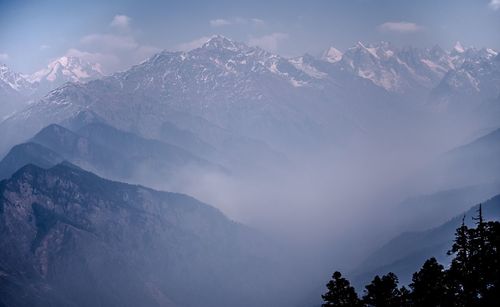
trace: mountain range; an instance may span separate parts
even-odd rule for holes
[[[7,132],[1,148],[6,149],[51,123],[60,123],[80,112],[92,112],[112,126],[150,138],[161,139],[166,128],[185,131],[218,149],[236,138],[247,147],[265,147],[254,142],[264,142],[276,151],[285,151],[292,146],[301,148],[341,141],[353,135],[369,133],[378,125],[389,125],[386,120],[380,122],[379,117],[389,118],[389,122],[415,120],[414,110],[420,106],[403,107],[402,101],[416,101],[423,98],[447,101],[462,91],[465,85],[450,81],[463,72],[471,77],[471,82],[485,87],[472,108],[477,109],[484,99],[496,99],[500,94],[489,80],[499,72],[497,52],[490,49],[458,48],[448,53],[437,47],[429,49],[397,48],[388,43],[382,43],[367,45],[360,43],[342,53],[332,48],[321,57],[305,56],[290,59],[219,36],[214,36],[201,47],[187,52],[161,52],[126,71],[85,83],[68,83],[54,90],[3,121],[0,125]],[[45,81],[58,74],[45,73]],[[76,73],[70,78],[88,75]],[[59,61],[54,67],[63,67]],[[443,103],[430,104],[434,107]]]
[[[72,57],[64,56],[49,63],[47,67],[28,75],[15,72],[10,69],[5,65],[0,65],[0,118],[10,115],[12,112],[20,110],[32,101],[36,100],[42,97],[51,90],[56,88],[67,82],[75,82],[79,83],[102,77],[103,75],[99,64],[92,64],[78,57]]]

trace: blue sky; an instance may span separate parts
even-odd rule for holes
[[[466,46],[491,47],[500,50],[500,0],[432,0],[397,1],[385,0],[261,1],[127,1],[107,0],[67,1],[53,0],[40,1],[28,0],[0,0],[0,61],[21,72],[28,73],[43,67],[52,59],[65,55],[76,55],[100,62],[108,72],[124,69],[163,49],[178,50],[194,47],[212,34],[221,34],[236,40],[259,46],[286,56],[293,56],[305,53],[318,54],[331,45],[343,50],[360,41],[364,42],[389,41],[397,45],[430,46],[437,44],[449,49],[458,39]]]

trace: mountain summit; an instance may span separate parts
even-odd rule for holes
[[[237,42],[234,41],[224,36],[220,35],[213,35],[207,42],[203,44],[201,48],[208,49],[224,49],[232,51],[237,51],[249,48],[245,45],[245,44]]]
[[[78,57],[72,57],[64,56],[49,63],[47,67],[36,72],[27,78],[33,83],[37,82],[40,83],[48,82],[59,85],[66,82],[84,82],[93,79],[101,78],[103,75],[100,64],[93,64]]]

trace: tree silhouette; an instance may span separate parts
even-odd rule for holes
[[[477,306],[499,306],[500,298],[500,222],[484,222],[481,204],[478,209],[478,216],[473,218],[476,222],[475,228],[468,228],[465,224],[465,215],[460,226],[456,231],[454,242],[448,254],[453,256],[450,266],[447,270],[433,258],[428,259],[419,271],[414,273],[410,286],[410,290],[404,287],[398,289],[398,279],[395,274],[389,273],[381,277],[377,276],[366,286],[365,294],[360,302],[354,289],[350,284],[339,272],[335,272],[332,279],[327,286],[329,291],[322,296],[325,302],[322,306],[371,306],[375,307],[410,306],[420,307]]]
[[[413,306],[412,299],[412,293],[409,289],[404,286],[400,288],[400,306],[403,307],[409,307]]]
[[[411,298],[413,305],[417,307],[440,306],[451,306],[453,297],[447,283],[447,279],[446,274],[442,265],[438,263],[436,259],[433,257],[426,261],[420,270],[413,274],[412,283],[409,285],[412,291]]]
[[[477,305],[478,291],[477,273],[474,269],[474,265],[472,259],[472,243],[471,232],[465,224],[465,215],[462,221],[462,225],[456,230],[454,242],[450,251],[448,251],[448,255],[455,255],[448,271],[449,277],[448,281],[450,287],[454,289],[457,299],[456,306],[473,306]]]
[[[381,278],[377,275],[370,284],[366,286],[365,294],[363,298],[363,301],[367,306],[384,307],[400,306],[401,293],[397,286],[398,282],[398,278],[395,274],[391,272]]]
[[[328,292],[322,296],[324,303],[322,306],[361,306],[361,302],[358,297],[354,288],[352,287],[347,279],[343,278],[340,272],[337,271],[333,273],[332,278],[327,284]]]
[[[484,224],[484,250],[482,253],[482,282],[483,282],[480,293],[483,302],[485,306],[496,306],[500,301],[500,222],[489,222]]]

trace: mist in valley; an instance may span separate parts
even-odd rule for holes
[[[429,9],[448,12],[444,3],[397,4],[389,1],[390,12],[381,9],[372,1],[296,4],[283,10],[301,18],[282,17],[276,3],[264,10],[261,3],[235,5],[236,15],[222,3],[195,5],[202,10],[186,14],[186,4],[153,2],[147,8],[132,1],[126,5],[93,3],[102,9],[98,16],[88,16],[88,5],[74,4],[95,26],[72,13],[71,4],[55,7],[56,1],[43,5],[0,4],[0,19],[10,27],[0,31],[0,65],[0,99],[0,289],[0,306],[119,306],[139,304],[155,306],[320,306],[324,286],[334,270],[344,271],[358,289],[373,275],[394,271],[401,274],[401,282],[407,283],[420,260],[433,256],[449,262],[442,250],[450,228],[461,214],[486,201],[488,218],[497,220],[494,197],[500,193],[500,47],[488,30],[498,18],[498,3],[459,3],[460,10],[467,9],[485,24],[474,24],[476,36],[467,31],[450,30],[453,18],[421,13]],[[35,44],[33,37],[15,38],[26,31],[14,24],[13,17],[23,18],[23,26],[32,25],[25,16],[47,12],[47,7],[68,15],[59,24],[72,26],[57,31],[63,37],[82,36],[76,41],[44,43],[28,62],[27,44]],[[414,20],[402,20],[408,10],[415,10]],[[43,27],[53,28],[54,21],[43,18]],[[405,247],[408,236],[413,240],[411,248]],[[474,45],[464,47],[458,38]],[[370,16],[359,15],[368,8]]]

